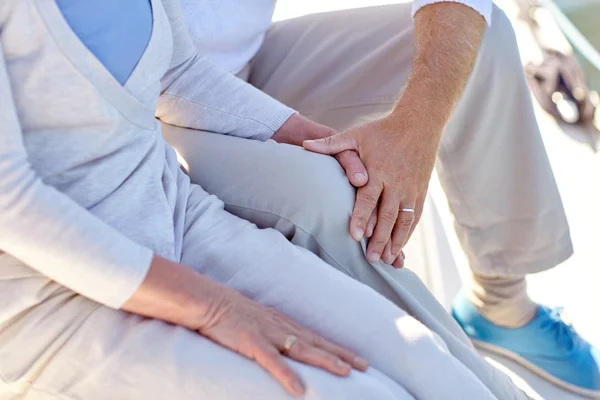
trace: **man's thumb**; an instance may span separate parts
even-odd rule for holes
[[[316,140],[308,140],[303,142],[303,147],[307,150],[318,153],[332,155],[340,153],[346,150],[355,150],[352,139],[346,133],[339,133],[332,136]]]

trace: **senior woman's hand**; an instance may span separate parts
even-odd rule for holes
[[[293,395],[302,395],[305,391],[302,382],[288,364],[282,354],[303,363],[317,367],[339,376],[347,376],[353,368],[363,370],[367,369],[367,363],[351,352],[302,327],[284,315],[272,309],[267,308],[251,300],[232,290],[222,290],[222,297],[209,318],[197,330],[203,335],[226,347],[235,351],[242,355],[255,361],[276,379]]]
[[[304,141],[309,140],[322,139],[339,133],[333,129],[310,120],[300,114],[296,114],[289,118],[273,136],[272,139],[280,143],[302,146]],[[361,187],[367,184],[368,178],[367,170],[356,151],[352,150],[346,150],[332,155],[339,163],[344,170],[351,184],[356,187]]]
[[[291,395],[298,396],[304,394],[305,389],[303,383],[285,360],[284,355],[303,363],[315,366],[338,376],[347,376],[353,368],[364,371],[368,368],[368,363],[350,351],[330,342],[319,335],[302,327],[283,314],[263,306],[245,297],[236,291],[219,284],[205,277],[186,266],[155,256],[148,274],[140,288],[124,306],[124,310],[141,315],[170,322],[191,329],[225,347],[253,360],[274,377]]]

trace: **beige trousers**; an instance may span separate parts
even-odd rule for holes
[[[511,25],[504,13],[495,7],[492,26],[488,29],[474,70],[463,96],[446,128],[439,150],[437,170],[456,221],[456,230],[474,273],[484,277],[521,278],[525,275],[551,268],[571,255],[572,249],[565,215],[534,115]],[[465,336],[411,271],[394,269],[381,263],[369,264],[364,256],[365,243],[357,243],[349,236],[348,227],[355,195],[341,168],[333,158],[309,153],[297,147],[268,142],[264,143],[209,133],[165,127],[165,137],[187,161],[192,180],[223,200],[229,211],[263,227],[274,227],[294,243],[308,249],[336,268],[370,286],[416,317],[441,336],[453,351],[468,345]],[[249,78],[251,83],[312,119],[340,130],[386,115],[392,108],[408,75],[414,48],[414,35],[409,3],[312,15],[277,23],[270,30],[262,49],[251,64]]]
[[[534,115],[511,25],[504,13],[495,7],[492,26],[487,31],[473,74],[442,138],[436,167],[456,221],[456,230],[474,273],[481,276],[513,278],[551,268],[571,255],[572,247],[565,215]],[[414,36],[409,4],[392,5],[311,15],[274,24],[260,52],[252,63],[249,78],[251,83],[312,119],[340,130],[385,115],[391,110],[409,73],[414,46]],[[354,192],[334,160],[285,145],[261,143],[207,133],[167,130],[167,138],[188,162],[192,179],[225,201],[229,210],[262,226],[276,227],[295,243],[308,248],[336,267],[394,297],[384,281],[396,281],[396,276],[384,265],[370,265],[364,260],[362,246],[352,241],[348,233],[348,221],[353,206]]]

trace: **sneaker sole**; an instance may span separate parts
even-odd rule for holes
[[[502,356],[515,362],[528,369],[537,375],[558,387],[573,393],[579,395],[594,399],[600,399],[600,391],[596,391],[579,387],[557,378],[515,353],[500,347],[492,345],[488,343],[472,339],[471,340],[475,347]]]

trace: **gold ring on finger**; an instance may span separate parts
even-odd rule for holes
[[[299,339],[296,336],[292,335],[288,335],[285,339],[285,340],[283,344],[283,352],[284,354],[288,354]]]

